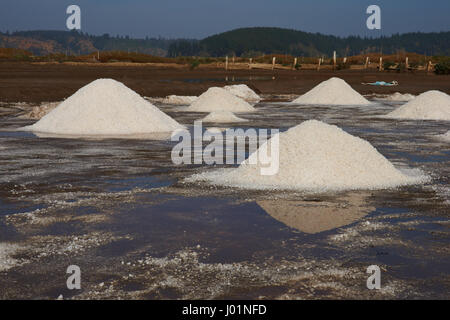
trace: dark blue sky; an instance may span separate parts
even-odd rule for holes
[[[417,31],[450,31],[450,0],[384,0],[380,1],[352,0],[231,0],[109,0],[0,0],[0,30],[5,31],[45,29],[65,30],[66,12],[67,5],[74,4],[80,5],[82,12],[82,31],[94,34],[129,35],[133,37],[158,36],[174,38],[180,37],[199,38],[236,28],[254,26],[271,26],[291,28],[311,32],[317,32],[342,36],[355,35],[379,36],[381,31],[369,31],[366,27],[366,8],[371,4],[380,5],[382,12],[382,34],[387,34]]]

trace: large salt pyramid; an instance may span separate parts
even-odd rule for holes
[[[261,100],[260,96],[254,92],[251,88],[244,84],[239,84],[235,85],[229,85],[224,87],[224,89],[228,91],[234,95],[248,102],[253,102],[257,103]]]
[[[342,79],[334,77],[322,82],[309,91],[293,101],[293,103],[304,104],[331,105],[366,105],[371,103],[356,91]]]
[[[381,189],[416,183],[424,181],[426,177],[406,175],[397,169],[367,141],[351,135],[336,126],[313,120],[302,123],[279,135],[279,172],[273,175],[262,175],[260,169],[267,166],[261,164],[268,161],[266,153],[263,149],[264,145],[254,153],[236,169],[225,169],[201,173],[188,178],[188,181],[206,181],[212,184],[252,189],[290,189],[310,191],[315,192],[366,189]],[[267,142],[267,150],[271,150],[272,139]]]
[[[414,99],[385,116],[391,118],[418,120],[450,120],[450,96],[445,93],[436,90],[432,90],[421,94]]]
[[[219,111],[242,112],[251,112],[255,111],[255,108],[245,101],[237,97],[226,90],[222,88],[216,87],[211,87],[205,92],[201,95],[189,106],[188,111],[197,112],[210,112]]]
[[[24,130],[65,135],[123,135],[162,132],[171,132],[184,127],[133,91],[120,82],[110,79],[98,79],[83,87],[34,124],[23,128]]]

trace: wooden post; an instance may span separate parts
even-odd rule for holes
[[[336,68],[336,51],[334,51],[333,54],[333,70],[337,69]]]
[[[233,55],[232,60],[233,66],[235,63],[235,55],[234,57]]]
[[[321,58],[319,58],[318,62],[318,66],[317,70],[319,71],[320,70],[321,62]]]
[[[405,62],[405,67],[407,71],[409,67],[409,61],[408,57],[406,57]]]
[[[380,56],[379,69],[379,71],[382,71],[383,69],[383,61],[382,56]]]
[[[100,59],[99,50],[97,53],[97,60],[100,61]]]
[[[226,56],[225,65],[225,70],[228,70],[228,56]]]
[[[427,72],[430,72],[432,69],[432,64],[431,59],[428,63],[427,68]]]
[[[365,68],[366,70],[368,68],[369,62],[369,57],[366,57]]]
[[[252,69],[252,58],[249,58],[249,69]]]
[[[297,58],[298,57],[294,58],[293,69],[292,67],[293,71],[296,67],[297,63]]]
[[[274,70],[276,61],[276,57],[273,57],[272,60],[272,70]]]

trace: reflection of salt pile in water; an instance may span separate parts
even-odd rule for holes
[[[241,118],[240,118],[234,115],[232,112],[228,111],[216,111],[211,113],[202,119],[203,122],[227,123],[242,122],[246,122],[249,120]]]
[[[232,85],[226,86],[223,88],[228,91],[234,95],[248,102],[259,102],[261,99],[259,95],[257,94],[245,84],[240,84],[236,85]]]
[[[162,103],[166,104],[179,105],[189,105],[193,103],[198,97],[196,96],[185,96],[169,95],[162,100]]]
[[[336,105],[366,105],[371,103],[361,95],[343,80],[339,78],[334,77],[322,82],[318,85],[303,95],[293,101],[293,103],[303,104]]]
[[[230,93],[226,89],[216,87],[212,87],[198,97],[198,99],[191,104],[186,111],[199,112],[230,111],[231,112],[252,112],[257,110],[245,101],[237,97]]]
[[[411,101],[400,107],[387,115],[385,116],[388,118],[409,119],[424,120],[450,120],[450,96],[442,92],[436,90],[432,90],[421,94]]]
[[[290,227],[306,233],[312,234],[334,229],[350,224],[360,219],[375,209],[374,207],[367,206],[365,195],[354,194],[350,196],[340,197],[336,200],[332,201],[291,201],[279,199],[280,200],[267,200],[257,201],[257,204],[265,210],[272,217]]]
[[[187,179],[187,181],[203,180],[218,185],[233,186],[252,189],[293,189],[317,192],[337,190],[372,189],[379,189],[417,183],[426,180],[423,176],[408,176],[398,170],[368,142],[347,133],[338,127],[314,120],[310,120],[290,129],[286,132],[279,134],[279,172],[274,175],[261,175],[261,168],[266,167],[262,163],[271,162],[264,149],[270,151],[273,138],[267,142],[267,148],[261,147],[236,169],[225,169],[197,174]],[[260,159],[257,164],[249,164],[253,161],[257,163],[256,159]]]
[[[99,79],[83,87],[36,123],[21,129],[25,130],[48,133],[74,135],[107,135],[136,134],[156,132],[169,132],[184,127],[153,105],[145,100],[138,94],[121,83],[111,79]]]

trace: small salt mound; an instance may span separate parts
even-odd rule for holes
[[[322,82],[318,85],[303,95],[293,101],[293,103],[304,104],[333,105],[366,105],[371,103],[356,91],[342,79],[334,77]]]
[[[193,103],[198,97],[196,96],[185,96],[169,95],[162,100],[162,103],[166,104],[179,105],[189,105]]]
[[[398,170],[368,142],[347,133],[338,127],[314,120],[310,120],[292,128],[286,132],[279,134],[279,171],[274,175],[262,175],[260,168],[265,166],[254,159],[263,159],[266,164],[269,160],[262,147],[255,152],[236,169],[225,169],[212,171],[195,175],[187,179],[187,181],[206,181],[216,185],[232,186],[241,188],[256,189],[292,189],[316,192],[367,189],[381,189],[417,183],[426,181],[426,177],[418,175],[414,177],[405,174]],[[267,150],[271,150],[272,139],[267,142]],[[257,164],[249,164],[253,159]]]
[[[37,106],[33,107],[31,111],[25,114],[22,118],[39,120],[40,119],[47,114],[57,107],[60,103],[61,102],[52,102],[48,103],[43,103],[39,106]]]
[[[226,89],[216,87],[212,87],[198,97],[198,99],[191,104],[186,111],[199,112],[230,111],[231,112],[252,112],[257,110],[245,101],[237,97],[230,93]]]
[[[422,120],[450,120],[450,96],[442,92],[436,90],[432,90],[421,94],[411,101],[400,107],[387,115],[385,116],[388,118],[409,119]]]
[[[216,111],[211,113],[202,119],[203,122],[227,123],[242,122],[246,122],[249,120],[241,118],[240,118],[234,115],[232,112],[228,111]]]
[[[414,95],[410,94],[402,94],[398,92],[395,93],[390,95],[388,95],[385,99],[385,100],[392,101],[410,101],[414,99],[415,97]]]
[[[248,102],[259,102],[261,99],[259,95],[254,92],[251,88],[244,84],[239,84],[237,85],[233,85],[225,86],[224,89],[228,91],[234,95]]]
[[[135,92],[119,82],[111,79],[98,79],[81,88],[33,125],[22,128],[22,130],[65,135],[125,135],[158,132],[170,132],[184,127],[179,123],[158,109]]]
[[[448,142],[450,142],[450,131],[449,131],[446,133],[441,135],[437,135],[436,137],[441,140]]]

